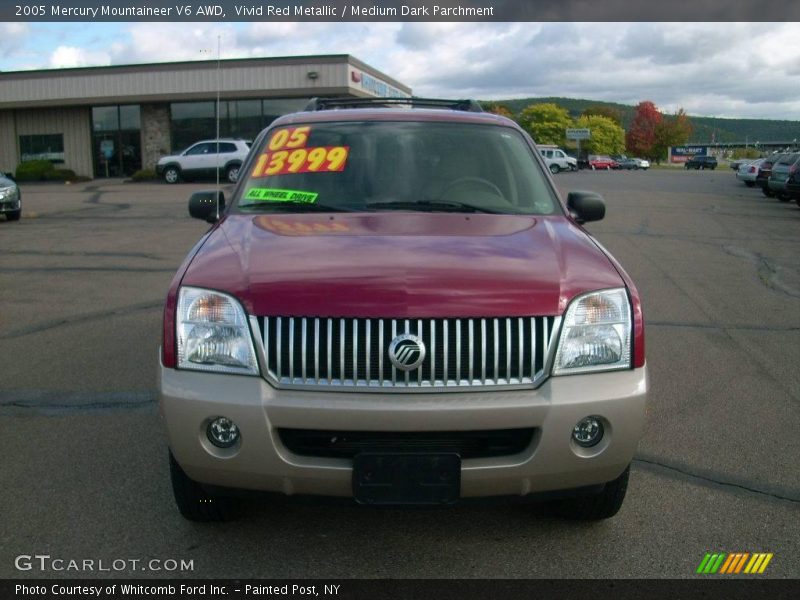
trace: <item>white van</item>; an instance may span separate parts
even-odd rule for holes
[[[551,173],[555,174],[562,170],[576,171],[578,168],[576,159],[566,154],[563,150],[556,146],[550,145],[536,145],[542,155]]]

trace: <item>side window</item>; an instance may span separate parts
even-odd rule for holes
[[[232,143],[220,143],[219,146],[219,152],[222,153],[231,153],[236,152],[236,145]]]
[[[186,155],[191,156],[200,155],[205,154],[209,152],[208,143],[199,143],[187,149]]]
[[[557,157],[560,158],[565,158],[566,156],[564,152],[560,150],[556,150],[558,151],[555,151]]]

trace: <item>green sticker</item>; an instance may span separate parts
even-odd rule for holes
[[[265,188],[252,188],[245,194],[245,199],[250,200],[268,202],[289,202],[314,203],[318,197],[318,193],[300,191],[296,190]]]

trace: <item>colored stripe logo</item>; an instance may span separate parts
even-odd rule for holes
[[[763,573],[774,555],[773,553],[757,553],[737,552],[735,553],[706,553],[696,571],[699,574],[759,574]]]

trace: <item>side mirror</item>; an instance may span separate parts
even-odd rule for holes
[[[567,205],[570,211],[577,222],[581,224],[592,221],[598,221],[604,218],[605,214],[605,205],[601,196],[595,192],[583,191],[573,191],[568,194]]]
[[[218,220],[217,215],[217,202],[219,205],[219,214],[222,213],[225,207],[225,197],[223,191],[200,191],[192,194],[189,199],[188,208],[191,217],[200,219],[210,223],[214,223]]]

